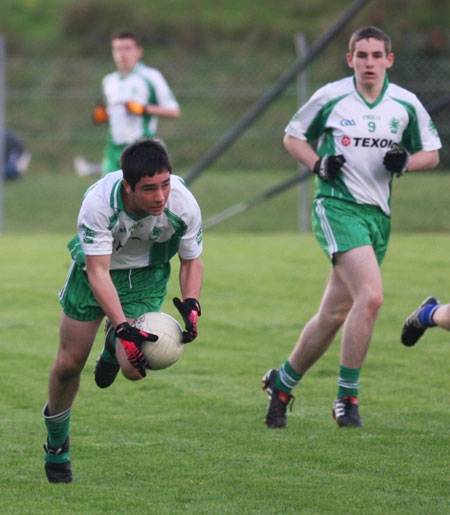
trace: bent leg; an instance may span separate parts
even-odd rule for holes
[[[286,427],[286,408],[292,398],[290,393],[310,367],[321,357],[331,344],[337,332],[344,322],[353,304],[353,300],[347,286],[333,268],[330,274],[326,288],[318,311],[309,321],[303,329],[296,344],[287,361],[282,364],[278,372],[274,369],[268,371],[263,378],[263,388],[269,395],[269,404],[264,421],[268,427]]]
[[[442,304],[434,311],[432,319],[435,324],[443,329],[450,330],[450,304]]]
[[[328,348],[332,342],[336,334],[344,322],[353,304],[353,300],[349,290],[334,268],[330,274],[326,288],[318,311],[309,321],[305,326],[300,335],[297,343],[288,360],[294,370],[298,373],[303,375],[324,353]]]
[[[57,355],[50,372],[48,401],[43,410],[44,421],[48,432],[44,448],[46,452],[45,459],[45,470],[50,483],[70,483],[72,479],[69,450],[69,429],[71,413],[71,407],[79,387],[80,375],[90,351],[101,319],[87,322],[80,322],[69,317],[63,313],[61,318],[60,329],[60,342]]]
[[[362,246],[338,255],[335,270],[348,289],[353,300],[353,306],[349,312],[343,327],[341,350],[341,365],[353,369],[358,369],[362,367],[369,348],[374,325],[383,300],[381,272],[372,246]]]
[[[88,357],[96,336],[97,331],[102,319],[84,322],[73,319],[63,313],[61,318],[60,329],[60,342],[56,358],[51,369],[49,381],[48,414],[52,415],[63,412],[71,407],[79,387],[80,379],[80,375]]]

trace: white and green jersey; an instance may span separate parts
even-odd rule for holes
[[[390,215],[390,203],[392,174],[383,166],[384,154],[396,143],[413,153],[423,150],[428,151],[439,149],[441,145],[437,131],[428,113],[414,94],[401,87],[389,83],[387,77],[380,97],[373,103],[369,103],[357,92],[353,77],[348,77],[321,87],[294,116],[285,129],[286,133],[294,137],[311,142],[318,141],[318,153],[321,157],[326,154],[337,155],[341,154],[347,159],[337,179],[326,181],[316,178],[317,186],[316,197],[327,196],[340,198],[362,204],[377,205],[386,214]]]
[[[161,73],[157,69],[138,63],[134,69],[124,77],[117,71],[107,75],[103,78],[102,87],[104,98],[106,102],[110,128],[110,139],[113,144],[129,144],[141,137],[155,137],[159,117],[145,114],[141,116],[130,114],[125,107],[125,102],[134,101],[142,105],[155,104],[170,109],[178,109],[179,105],[169,86]]]
[[[202,254],[202,221],[201,212],[197,202],[180,177],[171,174],[171,190],[163,213],[158,216],[147,215],[135,216],[126,211],[122,198],[122,182],[123,174],[121,170],[106,175],[87,191],[79,213],[77,236],[68,244],[73,258],[78,264],[84,264],[85,255],[111,255],[111,270],[140,268],[168,262],[177,252],[182,259],[196,259]]]

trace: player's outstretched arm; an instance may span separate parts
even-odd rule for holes
[[[183,333],[183,342],[186,343],[193,341],[198,335],[197,320],[201,313],[201,309],[199,301],[201,291],[203,276],[203,264],[201,258],[197,258],[192,260],[188,260],[180,258],[180,275],[179,273],[180,289],[182,294],[183,300],[176,298],[173,299],[174,304],[182,316],[185,323],[185,330]]]
[[[146,105],[140,104],[134,101],[129,101],[125,103],[126,110],[131,114],[140,116],[145,114],[169,118],[179,118],[181,114],[179,109],[175,109],[167,108],[154,104],[150,104]]]
[[[152,115],[167,118],[177,119],[182,115],[180,109],[176,109],[168,108],[155,104],[150,104],[146,106],[146,113]]]

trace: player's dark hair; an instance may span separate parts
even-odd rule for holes
[[[126,30],[118,30],[120,31],[115,31],[111,36],[110,40],[112,41],[118,39],[131,39],[135,42],[137,46],[141,47],[141,44],[139,38],[136,33]]]
[[[350,54],[354,53],[356,43],[361,40],[365,39],[372,38],[383,41],[384,43],[386,54],[390,54],[392,51],[392,46],[390,37],[384,32],[380,29],[374,26],[368,26],[359,29],[354,32],[351,36],[349,42],[349,50]]]
[[[165,148],[160,142],[154,139],[143,138],[126,147],[121,156],[121,166],[124,178],[130,186],[133,191],[136,185],[142,177],[147,176],[151,177],[159,173],[166,171],[172,172],[172,169],[169,157]]]

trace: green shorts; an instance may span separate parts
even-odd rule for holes
[[[344,252],[360,246],[369,245],[373,247],[379,265],[385,257],[390,235],[390,217],[382,212],[376,205],[358,204],[339,199],[327,197],[321,197],[314,200],[313,207],[313,230],[317,240],[332,262],[334,262],[334,255],[339,252]]]
[[[104,154],[102,161],[102,177],[109,173],[119,170],[121,167],[120,161],[122,153],[127,146],[127,144],[121,144],[119,145],[111,143],[108,143],[105,149]]]
[[[147,312],[160,311],[163,302],[167,291],[167,284],[170,274],[170,263],[164,263],[159,265],[153,265],[148,267],[128,270],[112,270],[110,274],[118,293],[125,316],[129,318],[135,318]],[[77,320],[86,321],[102,318],[105,314],[95,298],[90,286],[87,274],[79,264],[72,262],[66,282],[59,294],[59,298],[65,314]]]

